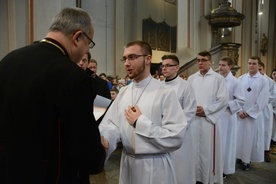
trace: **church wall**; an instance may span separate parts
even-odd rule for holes
[[[34,40],[40,40],[44,38],[48,31],[49,27],[50,27],[53,16],[55,16],[62,8],[69,7],[74,7],[76,4],[74,0],[68,0],[64,1],[60,0],[46,0],[48,1],[40,0],[35,0],[34,3]]]
[[[243,0],[242,2],[236,0],[236,4],[237,10],[244,14],[246,18],[242,22],[241,27],[235,30],[239,30],[235,34],[235,41],[242,44],[240,50],[239,65],[242,68],[238,71],[237,76],[241,75],[248,72],[248,67],[247,62],[251,56],[259,56],[266,67],[265,68],[266,73],[269,75],[271,71],[275,66],[273,63],[275,56],[273,49],[275,45],[272,40],[275,38],[275,35],[273,27],[275,26],[275,14],[271,16],[268,12],[271,1],[267,0],[264,1],[263,14],[259,16],[258,12],[260,11],[259,7],[261,1],[256,0],[248,1]],[[268,51],[263,55],[261,51],[262,44],[263,40],[263,34],[265,34],[268,39]]]
[[[125,77],[124,67],[120,60],[123,53],[123,46],[130,41],[142,39],[142,20],[151,17],[155,22],[159,23],[165,20],[168,25],[173,26],[177,25],[177,49],[176,54],[179,58],[182,65],[196,57],[198,52],[204,50],[209,50],[211,45],[211,28],[204,16],[210,14],[211,10],[218,7],[219,0],[182,0],[177,1],[177,6],[168,3],[162,0],[81,0],[82,7],[91,15],[95,29],[94,39],[96,47],[90,50],[93,58],[99,62],[98,73],[104,72],[108,75],[117,75],[121,77]],[[76,0],[28,0],[0,0],[0,21],[2,26],[0,28],[1,34],[0,39],[1,43],[0,48],[0,60],[10,51],[29,44],[32,36],[33,40],[39,40],[45,37],[54,15],[64,7],[72,7],[76,6]],[[245,18],[242,22],[241,26],[234,28],[232,34],[232,41],[236,43],[241,43],[238,65],[242,68],[238,71],[237,76],[247,72],[247,62],[249,57],[253,55],[259,55],[266,66],[266,71],[268,75],[275,66],[275,31],[275,13],[270,11],[276,3],[271,0],[265,0],[264,10],[266,10],[262,16],[257,15],[258,0],[246,1],[248,0],[231,0],[232,6],[239,12],[244,14]],[[268,37],[268,50],[263,57],[260,51],[260,46],[263,33]],[[171,53],[161,51],[153,50],[153,63],[159,63],[162,55]],[[33,9],[34,13],[32,22],[34,26],[34,30],[30,32],[29,24],[30,2],[34,3]]]
[[[143,19],[151,18],[154,22],[160,23],[164,21],[170,26],[175,26],[177,23],[177,7],[162,0],[131,0],[133,1],[125,0],[116,0],[116,25],[117,25],[115,33],[115,55],[116,55],[114,59],[116,67],[116,74],[123,78],[126,74],[123,65],[120,61],[123,53],[123,46],[131,41],[138,40],[142,40],[142,23]],[[165,52],[161,51],[153,50],[153,54],[152,63],[160,63],[161,57],[165,54],[169,54],[169,52]],[[118,28],[118,25],[123,26]]]
[[[8,14],[8,5],[7,1],[0,1],[0,24],[1,22],[0,30],[1,34],[0,39],[1,44],[0,45],[0,61],[3,58],[6,53],[8,53],[9,49],[9,45],[8,38],[9,34],[8,33]]]
[[[82,4],[81,7],[85,10],[91,15],[94,28],[94,39],[93,39],[96,44],[94,48],[90,50],[92,56],[98,63],[98,68],[97,75],[103,72],[109,75],[114,74],[114,32],[115,20],[114,15],[115,7],[115,1],[105,0],[82,0]]]
[[[24,1],[12,0],[1,0],[0,3],[0,13],[1,15],[0,20],[1,24],[0,29],[1,33],[0,40],[1,44],[0,49],[0,59],[2,59],[10,50],[14,50],[16,48],[21,47],[25,45],[28,38],[27,29],[26,19],[27,17],[27,11],[26,5]]]

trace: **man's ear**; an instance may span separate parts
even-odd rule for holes
[[[83,34],[82,31],[79,31],[75,32],[75,33],[72,38],[72,41],[75,46],[79,45],[78,44],[77,42],[79,42],[80,38],[82,35]]]
[[[178,72],[180,68],[178,64],[176,67],[176,71]]]
[[[152,56],[150,55],[148,55],[146,56],[147,64],[150,64],[152,59]]]

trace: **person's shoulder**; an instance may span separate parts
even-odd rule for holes
[[[238,77],[238,80],[240,80],[244,78],[244,77],[248,75],[248,73],[246,73]]]
[[[193,74],[188,77],[187,80],[189,83],[195,78],[197,77],[199,72],[197,72]]]
[[[53,59],[49,59],[49,61],[44,61],[46,62],[50,62],[46,65],[49,65],[49,69],[48,67],[49,72],[55,76],[59,75],[59,78],[63,79],[69,83],[73,84],[77,84],[84,81],[91,83],[91,80],[88,74],[75,63],[71,61],[68,57],[60,57],[59,60]]]
[[[274,85],[274,81],[271,79],[273,78],[271,78],[267,75],[265,73],[265,78],[270,82],[268,83],[273,83]]]
[[[238,82],[238,78],[236,78],[236,77],[232,75],[229,79],[230,79],[230,81],[238,83],[236,82]]]
[[[183,79],[182,78],[178,76],[176,79],[177,81],[178,82],[182,84],[189,85],[189,82],[187,80]]]
[[[34,44],[30,45],[29,45],[19,48],[16,49],[11,51],[5,55],[1,61],[1,62],[9,59],[14,57],[17,58],[21,56],[23,55],[21,54],[27,55],[32,53],[30,53],[31,51],[34,47],[32,45]]]
[[[106,83],[108,82],[97,75],[95,75],[95,79],[100,82],[102,83]]]
[[[173,89],[169,87],[169,86],[164,83],[162,83],[158,81],[154,82],[155,84],[154,89],[159,89],[159,93],[161,94],[162,93],[166,94],[167,93],[171,93],[169,92],[173,91]]]
[[[221,80],[224,80],[225,82],[225,78],[221,75],[219,73],[215,72],[215,74],[217,77],[218,78]]]
[[[191,78],[196,77],[194,76],[198,76],[199,72],[200,71],[198,71],[194,73],[189,76],[188,79]]]
[[[231,76],[227,82],[228,83],[229,81],[230,85],[230,86],[234,86],[234,87],[238,85],[240,85],[239,79],[234,76]]]
[[[224,77],[217,72],[213,70],[209,73],[211,73],[211,75],[213,75],[219,78],[223,78],[224,80]]]

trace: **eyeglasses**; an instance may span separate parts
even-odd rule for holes
[[[123,64],[124,62],[125,64],[126,60],[132,61],[140,57],[144,56],[144,57],[148,55],[141,55],[131,54],[126,57],[124,55],[124,58],[123,56],[121,60]]]
[[[91,49],[96,45],[94,41],[93,43],[93,41],[84,31],[83,33],[90,42],[89,45],[90,50]]]
[[[170,67],[177,66],[177,64],[167,64],[165,65],[161,65],[160,67],[161,69]]]
[[[210,60],[202,59],[197,59],[197,62],[205,62]]]

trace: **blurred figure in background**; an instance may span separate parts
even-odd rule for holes
[[[111,99],[110,92],[108,85],[106,80],[103,79],[97,75],[97,61],[94,59],[90,59],[88,63],[88,68],[92,71],[94,72],[92,73],[91,77],[94,78],[97,83],[97,94],[106,98]]]
[[[111,80],[110,82],[105,73],[102,73],[98,76],[100,77],[104,80],[106,80],[108,85],[109,90],[113,89],[112,88],[112,85]]]
[[[115,100],[119,92],[120,91],[116,88],[112,88],[110,91],[111,96],[111,100]]]
[[[265,107],[263,111],[264,119],[263,118],[264,130],[264,157],[266,162],[270,162],[271,160],[269,153],[270,155],[270,145],[272,136],[273,120],[273,111],[272,102],[276,99],[276,95],[274,91],[274,81],[269,77],[265,74],[265,66],[263,62],[262,63],[260,59],[258,56],[258,60],[259,70],[260,74],[264,76],[265,80],[266,79],[269,86],[269,98],[268,103]]]
[[[271,148],[270,152],[273,154],[276,154],[276,101],[275,99],[272,103],[273,109],[273,126],[272,135],[271,144]],[[274,82],[274,93],[276,93],[276,69],[273,69],[271,73],[271,77]]]
[[[89,51],[88,53],[84,54],[84,55],[81,60],[79,60],[76,64],[80,67],[81,67],[85,72],[88,66],[88,62],[91,58],[91,55]]]

